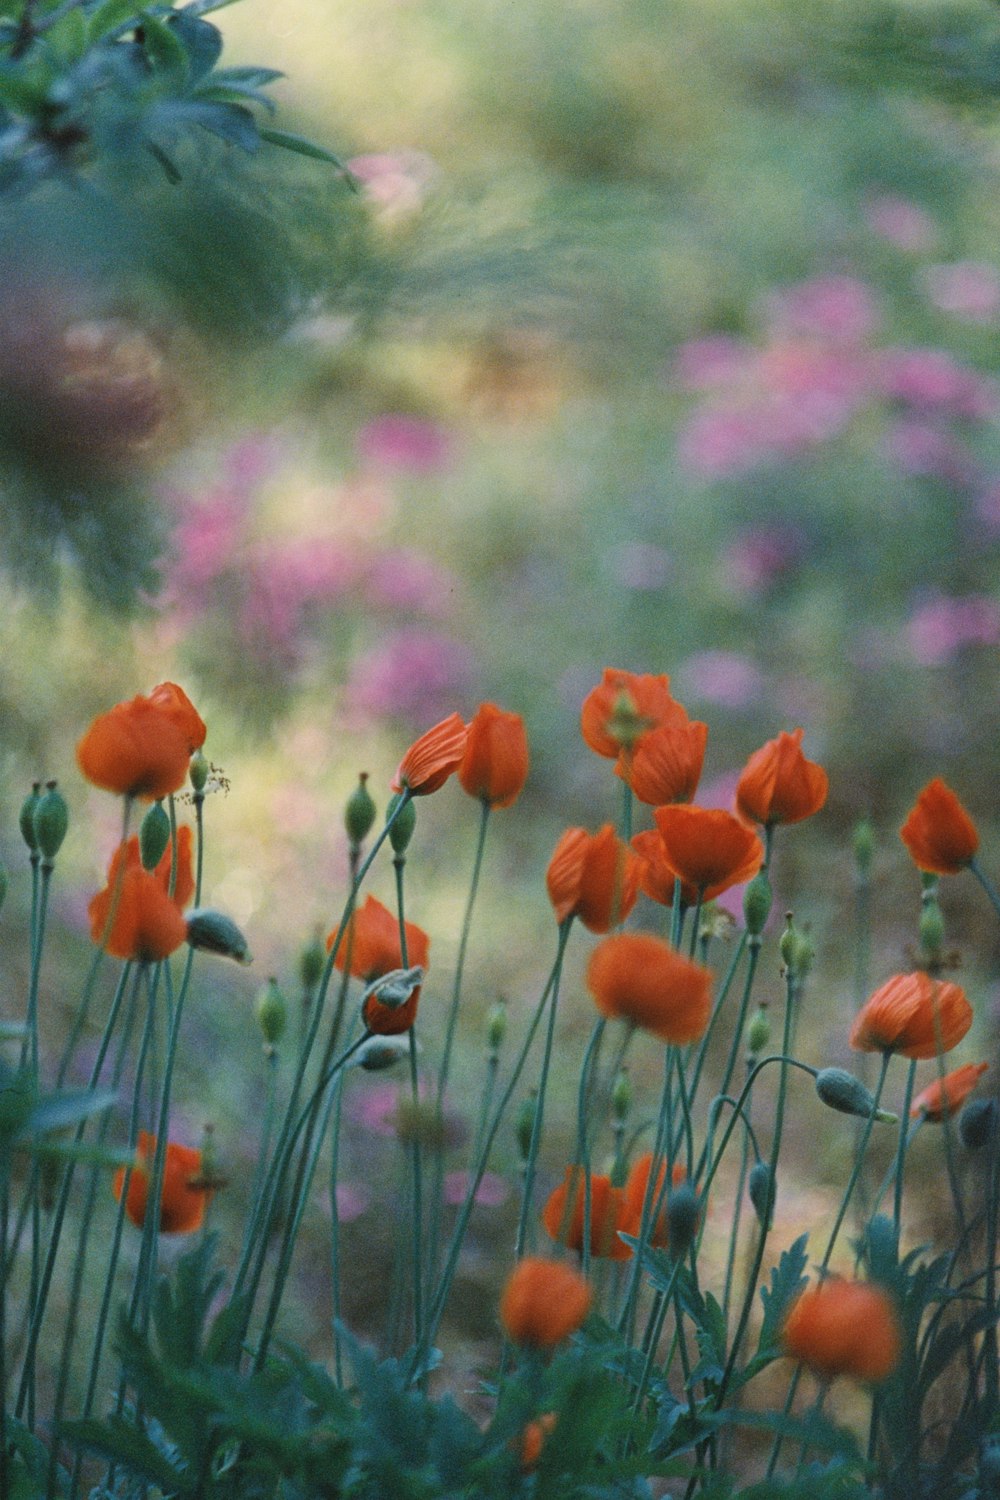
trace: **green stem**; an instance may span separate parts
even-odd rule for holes
[[[996,912],[1000,916],[1000,894],[985,873],[977,860],[974,858],[970,860],[968,868],[980,885]]]
[[[515,1259],[520,1260],[523,1256],[532,1201],[536,1166],[542,1137],[545,1105],[553,1046],[563,960],[573,920],[570,916],[559,927],[557,952],[548,987],[552,993],[537,1095],[535,1104],[529,1148],[523,1171],[522,1200],[515,1242]]]
[[[916,1069],[916,1060],[911,1060],[907,1073],[902,1111],[900,1118],[897,1149],[895,1161],[895,1174],[893,1204],[893,1224],[896,1237],[898,1243],[902,1212],[903,1184],[905,1160],[909,1136],[909,1117],[914,1088]]]
[[[587,1114],[593,1091],[592,1080],[598,1052],[607,1024],[606,1019],[602,1016],[594,1025],[582,1065],[578,1092],[576,1161],[582,1169],[584,1193],[581,1257],[581,1271],[586,1278],[590,1274],[591,1242],[592,1191],[587,1124]],[[572,1201],[567,1195],[567,1206]]]

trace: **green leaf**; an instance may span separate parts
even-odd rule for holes
[[[777,1266],[772,1269],[769,1287],[761,1286],[760,1294],[764,1312],[757,1353],[770,1355],[780,1347],[780,1335],[786,1314],[792,1302],[806,1283],[804,1273],[807,1262],[806,1247],[809,1234],[803,1233],[781,1256]]]
[[[169,28],[182,45],[187,57],[187,74],[190,81],[195,82],[209,74],[220,56],[223,48],[222,36],[215,26],[184,12],[177,12],[170,16],[168,23]]]
[[[130,29],[129,23],[134,26],[142,13],[141,6],[136,4],[134,0],[104,0],[90,15],[88,25],[88,39],[90,43],[123,29]]]
[[[171,27],[144,11],[142,15],[141,27],[145,54],[155,74],[174,87],[180,87],[188,78],[188,55],[182,43]]]
[[[31,1112],[21,1132],[21,1138],[29,1134],[40,1135],[74,1126],[96,1114],[107,1110],[117,1102],[117,1096],[113,1091],[73,1090],[50,1095],[38,1100]]]
[[[126,1149],[107,1148],[94,1143],[82,1141],[41,1139],[32,1146],[33,1154],[44,1157],[66,1160],[113,1169],[130,1166],[135,1163],[135,1153]]]
[[[281,130],[268,128],[260,130],[261,139],[269,143],[290,151],[331,164],[349,176],[348,170],[342,161],[333,153],[301,136]]]
[[[230,144],[238,147],[249,154],[254,154],[260,145],[260,134],[254,117],[250,111],[242,105],[229,103],[213,103],[196,99],[187,99],[178,104],[172,113],[177,123],[199,126]]]
[[[859,1471],[865,1469],[865,1461],[859,1447],[856,1435],[846,1428],[839,1427],[821,1414],[812,1411],[805,1418],[774,1412],[760,1412],[726,1409],[705,1416],[705,1424],[715,1428],[733,1426],[766,1430],[787,1439],[801,1442],[819,1451],[840,1455]]]
[[[122,1465],[131,1475],[158,1486],[166,1495],[192,1495],[198,1488],[197,1477],[174,1465],[146,1435],[123,1418],[113,1416],[103,1423],[93,1419],[74,1421],[64,1424],[60,1435],[78,1446],[95,1451],[111,1461]]]
[[[285,76],[280,70],[256,66],[234,66],[214,70],[211,81],[214,84],[259,89]]]

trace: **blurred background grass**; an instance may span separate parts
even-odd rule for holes
[[[94,712],[166,678],[181,681],[211,726],[207,750],[233,788],[209,799],[206,897],[243,923],[258,961],[253,977],[206,969],[178,1102],[189,1140],[208,1117],[234,1163],[253,1154],[244,1130],[260,1099],[252,993],[271,972],[294,994],[296,947],[335,922],[345,885],[341,807],[360,769],[382,795],[407,740],[443,714],[489,697],[527,717],[533,774],[519,808],[495,818],[456,1068],[455,1108],[468,1111],[481,1089],[484,1013],[499,994],[521,1025],[555,947],[543,886],[544,863],[563,825],[614,818],[618,786],[577,737],[578,703],[606,665],[670,673],[675,694],[710,727],[703,800],[724,805],[745,755],[781,728],[805,725],[807,751],[830,769],[829,809],[778,845],[777,901],[810,922],[818,944],[817,1013],[803,1018],[803,1053],[843,1063],[853,975],[851,826],[870,813],[878,831],[872,983],[903,964],[918,919],[919,885],[894,832],[922,781],[942,773],[994,837],[1000,537],[1000,272],[997,177],[1000,22],[992,5],[794,5],[782,0],[480,4],[250,0],[220,16],[232,60],[281,67],[282,122],[332,147],[349,163],[356,191],[325,163],[195,157],[181,185],[145,185],[126,210],[145,257],[126,253],[92,203],[67,222],[56,197],[28,206],[7,239],[50,249],[26,292],[6,299],[9,350],[25,322],[36,331],[35,423],[4,475],[20,496],[0,620],[11,933],[28,900],[14,813],[32,776],[58,776],[73,803],[43,1008],[54,1044],[75,998],[67,977],[87,962],[85,907],[114,843],[118,811],[75,772],[72,745]],[[433,934],[431,975],[421,1007],[429,1057],[435,1057],[474,844],[475,809],[452,787],[420,808],[407,914]],[[976,1057],[994,1049],[998,945],[993,927],[955,882],[943,899],[977,1010]],[[566,985],[566,1101],[591,1013],[579,982],[581,940]],[[323,1262],[318,1222],[294,1332],[309,1331]],[[107,609],[118,562],[142,573],[138,607]],[[8,1005],[16,1015],[27,960],[9,940],[3,958]],[[836,1184],[852,1144],[831,1134],[818,1172]],[[347,1181],[371,1182],[378,1131],[347,1165]],[[376,1199],[366,1188],[357,1224],[370,1236]],[[788,1211],[815,1213],[812,1182]],[[778,998],[775,954],[762,982]],[[376,1270],[369,1313],[385,1290]]]

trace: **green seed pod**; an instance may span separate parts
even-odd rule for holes
[[[160,801],[151,804],[143,818],[139,832],[139,844],[142,867],[148,871],[154,870],[166,852],[170,839],[171,829],[169,816]]]
[[[667,1237],[669,1250],[675,1259],[682,1259],[687,1253],[696,1235],[700,1218],[700,1197],[691,1184],[686,1182],[681,1184],[669,1195],[666,1208]]]
[[[487,1019],[487,1043],[489,1051],[494,1053],[498,1051],[504,1039],[507,1025],[507,1008],[505,1002],[499,1001],[491,1006]]]
[[[998,1115],[995,1099],[978,1099],[966,1103],[959,1115],[957,1125],[958,1133],[964,1147],[970,1151],[979,1150],[990,1141],[997,1131]]]
[[[363,842],[373,827],[377,814],[376,806],[367,788],[368,772],[359,774],[359,783],[348,799],[345,808],[345,827],[352,845],[357,846]]]
[[[529,1155],[537,1108],[537,1095],[533,1093],[522,1100],[516,1115],[514,1125],[515,1134],[522,1160],[527,1161]]]
[[[191,786],[196,796],[201,796],[204,792],[207,783],[210,770],[209,762],[199,747],[193,754],[190,761],[188,775]]]
[[[613,1117],[616,1122],[620,1124],[626,1120],[630,1111],[633,1097],[633,1090],[627,1070],[623,1068],[619,1072],[614,1082],[611,1094],[611,1102]]]
[[[69,817],[66,803],[54,780],[46,783],[46,790],[34,805],[33,822],[36,845],[45,862],[51,865],[57,855],[66,835]]]
[[[940,954],[944,944],[945,930],[943,914],[937,900],[932,896],[923,901],[919,925],[919,936],[922,949],[928,957],[935,958]]]
[[[744,895],[744,915],[747,932],[752,936],[759,936],[763,931],[770,913],[773,898],[771,888],[766,874],[761,870],[748,885]]]
[[[287,1019],[287,1006],[285,998],[275,978],[271,977],[258,995],[256,1003],[256,1015],[267,1046],[275,1046],[281,1039],[286,1027]]]
[[[779,950],[783,965],[788,969],[791,969],[797,938],[797,934],[793,924],[793,916],[792,912],[786,912],[786,926],[779,941]]]
[[[252,961],[245,936],[231,918],[213,909],[203,908],[190,911],[187,918],[187,941],[192,948],[232,958],[242,965],[249,965]]]
[[[855,862],[859,875],[866,878],[869,874],[873,863],[875,850],[875,838],[874,827],[868,817],[862,817],[855,826],[852,835],[852,844]]]
[[[311,941],[301,951],[299,959],[299,976],[304,989],[309,992],[319,983],[325,964],[325,950],[318,931]]]
[[[767,1010],[761,1005],[752,1017],[747,1027],[746,1038],[748,1052],[755,1057],[766,1048],[770,1040],[771,1028]]]
[[[32,789],[22,805],[19,816],[19,824],[21,835],[26,845],[33,853],[37,851],[37,842],[34,825],[34,814],[35,808],[40,799],[41,783],[36,781],[32,785]]]
[[[776,1195],[776,1184],[772,1176],[769,1165],[763,1161],[758,1161],[750,1171],[747,1182],[748,1194],[762,1228],[769,1229],[772,1221]]]
[[[875,1098],[862,1082],[844,1069],[834,1067],[821,1070],[815,1078],[816,1091],[822,1101],[831,1108],[843,1113],[867,1119],[871,1116],[875,1105]],[[875,1111],[875,1119],[885,1123],[896,1123],[899,1117],[882,1109]]]
[[[392,822],[388,837],[393,850],[398,856],[405,852],[413,836],[416,822],[416,806],[410,797]],[[386,822],[388,823],[395,813],[405,794],[397,793],[391,798],[386,810]]]

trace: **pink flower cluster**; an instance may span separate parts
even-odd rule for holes
[[[946,664],[963,648],[980,645],[996,645],[1000,640],[1000,604],[988,595],[976,594],[962,597],[936,595],[920,603],[912,612],[905,626],[905,639],[909,654],[921,665],[934,666]]]

